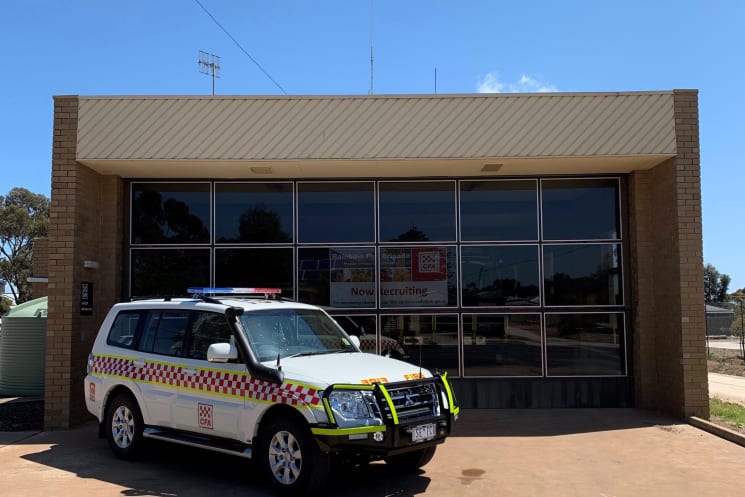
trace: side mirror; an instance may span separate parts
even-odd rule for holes
[[[349,335],[349,337],[352,343],[359,349],[360,347],[360,340],[358,336],[354,335]]]
[[[231,360],[234,360],[238,358],[238,351],[236,347],[229,343],[214,343],[209,346],[207,353],[207,360],[210,362],[225,363]]]

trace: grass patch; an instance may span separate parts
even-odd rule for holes
[[[716,398],[710,398],[710,416],[720,418],[731,424],[738,429],[743,429],[745,426],[745,407],[735,403],[726,402]]]

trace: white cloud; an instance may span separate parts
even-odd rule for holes
[[[480,93],[512,93],[535,92],[558,92],[557,88],[553,85],[547,84],[533,77],[523,74],[516,83],[505,83],[500,80],[497,73],[493,72],[486,74],[483,79],[479,78],[477,82],[477,91]]]

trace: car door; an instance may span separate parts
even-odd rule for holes
[[[133,376],[140,390],[149,419],[149,424],[166,427],[173,427],[173,409],[176,401],[183,365],[181,356],[189,320],[190,312],[186,310],[160,309],[153,309],[147,311],[142,333],[137,348],[139,352],[133,362]]]
[[[232,363],[210,363],[207,359],[207,350],[212,343],[233,343],[232,330],[224,314],[206,311],[194,311],[183,357],[185,380],[178,392],[178,396],[174,408],[174,421],[177,428],[212,436],[243,439],[239,434],[239,421],[245,402],[243,392],[248,370],[242,360]]]

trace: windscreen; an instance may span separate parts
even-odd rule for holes
[[[288,357],[348,352],[357,352],[356,348],[334,320],[322,311],[311,309],[278,309],[247,312],[240,316],[241,325],[248,341],[259,361],[264,362]]]

